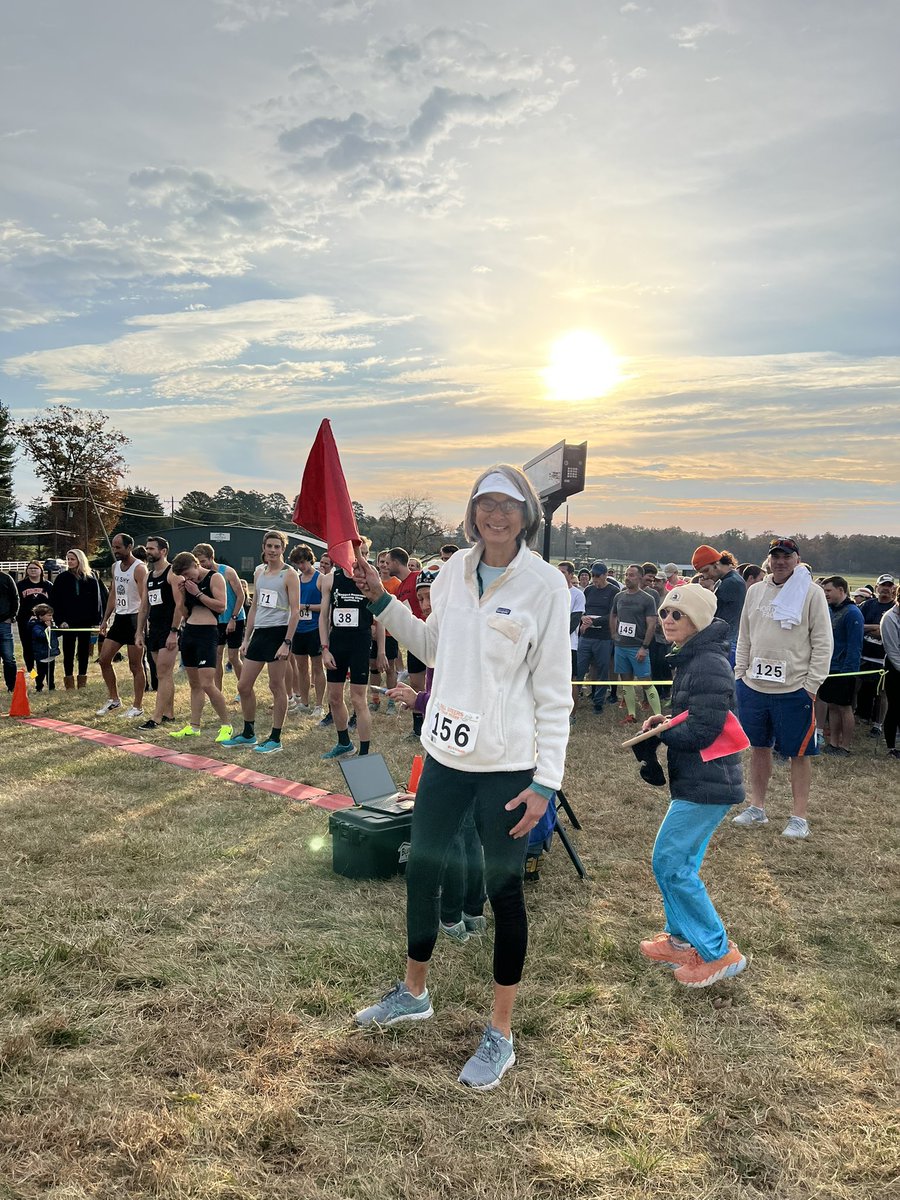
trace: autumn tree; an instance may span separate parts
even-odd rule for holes
[[[68,531],[75,542],[91,554],[116,524],[125,498],[121,484],[127,466],[120,450],[130,442],[123,433],[109,426],[107,415],[89,410],[78,410],[66,405],[56,405],[30,420],[14,423],[14,431],[47,493],[49,516],[55,528]]]

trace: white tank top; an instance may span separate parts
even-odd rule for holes
[[[128,569],[123,570],[118,562],[114,563],[113,570],[113,578],[115,593],[115,615],[136,615],[140,607],[140,595],[134,576],[135,570],[140,560],[136,559]]]

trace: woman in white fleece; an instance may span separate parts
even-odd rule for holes
[[[446,856],[467,812],[472,810],[485,854],[485,884],[495,918],[493,1010],[481,1043],[459,1077],[463,1085],[483,1090],[495,1087],[514,1061],[511,1015],[528,945],[523,879],[528,836],[562,782],[571,706],[568,589],[561,573],[528,550],[542,517],[539,499],[526,477],[515,467],[498,464],[477,478],[465,511],[465,533],[474,546],[445,563],[431,588],[432,613],[424,623],[384,590],[378,573],[360,557],[353,575],[379,621],[435,672],[421,739],[428,755],[418,789],[407,872],[407,967],[405,977],[377,1003],[356,1014],[357,1024],[384,1026],[433,1015],[425,978],[438,933],[440,880]]]

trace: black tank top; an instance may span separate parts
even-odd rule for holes
[[[332,636],[350,639],[354,637],[371,638],[371,629],[373,618],[368,608],[366,599],[359,590],[352,578],[347,576],[340,567],[334,567],[331,597],[331,626]]]
[[[211,582],[214,573],[209,571],[203,581],[197,584],[200,594],[196,596],[192,595],[185,590],[185,607],[187,615],[190,616],[194,608],[198,606],[206,608],[217,618],[217,614],[208,609],[208,606],[202,604],[200,597],[202,595],[212,598]]]
[[[149,571],[147,576],[148,612],[148,623],[151,629],[160,630],[171,627],[174,617],[175,601],[171,585],[168,577],[171,570],[170,564],[158,578]]]

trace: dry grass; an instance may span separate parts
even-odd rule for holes
[[[582,885],[558,845],[530,899],[533,940],[516,1022],[520,1064],[496,1093],[468,1095],[454,1081],[482,1028],[489,997],[489,942],[439,946],[432,974],[436,1019],[381,1035],[353,1031],[349,1015],[398,974],[403,954],[403,882],[360,884],[331,875],[326,814],[257,792],[10,722],[0,722],[4,855],[0,876],[0,1198],[146,1197],[263,1200],[513,1197],[526,1199],[885,1200],[898,1194],[898,952],[896,770],[860,736],[854,761],[817,763],[809,843],[784,843],[777,820],[764,831],[721,830],[714,843],[706,876],[733,935],[754,960],[744,977],[706,992],[687,992],[640,961],[635,943],[661,921],[648,859],[663,799],[638,781],[611,710],[598,722],[583,709],[573,735],[566,789],[586,828],[576,839],[593,877]],[[340,772],[317,758],[332,740],[307,722],[286,730],[286,750],[265,769],[336,789]],[[395,722],[378,716],[373,742],[401,777],[414,752]],[[35,710],[90,722],[102,691],[36,698]],[[773,816],[788,813],[784,772],[774,787]]]

